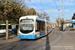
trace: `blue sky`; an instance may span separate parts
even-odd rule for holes
[[[28,1],[28,0],[25,0],[26,3],[27,3],[27,4],[30,8],[34,8],[38,13],[44,13],[40,9],[44,10],[48,14],[48,16],[50,16],[50,21],[51,23],[55,23],[56,20],[60,16],[60,18],[63,18],[63,11],[62,10],[63,10],[63,4],[62,4],[63,0],[55,0],[55,2],[54,2],[54,0],[31,0],[31,2]],[[75,12],[75,0],[64,0],[64,9],[65,11],[64,10],[65,18],[66,20],[71,20],[72,17]],[[47,11],[50,10],[51,12]],[[56,2],[56,5],[55,5],[55,2]],[[60,11],[57,10],[60,9]],[[34,6],[33,4],[35,4]],[[35,7],[38,6],[38,7]],[[31,2],[33,2],[31,3]],[[34,3],[32,4],[32,3]],[[35,6],[35,5],[37,5]],[[56,6],[57,5],[57,7]],[[38,7],[40,7],[38,8]],[[57,8],[58,7],[58,9]]]

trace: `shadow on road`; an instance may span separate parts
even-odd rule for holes
[[[50,44],[48,35],[54,30],[52,30],[48,33],[48,29],[47,32],[48,34],[47,35],[46,38],[46,46],[45,50],[50,50]]]
[[[46,41],[46,49],[44,50],[50,50],[50,45],[48,36],[47,34]]]
[[[22,39],[19,41],[36,41],[38,39]]]
[[[53,30],[52,30],[46,35],[48,36]],[[47,30],[47,32],[48,32],[48,31]]]

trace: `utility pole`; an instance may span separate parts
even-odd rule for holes
[[[37,16],[37,11],[36,14]]]
[[[64,17],[64,0],[63,1],[63,19]]]
[[[60,14],[59,16],[59,28],[60,26]]]
[[[63,1],[63,26],[62,24],[63,31],[65,29],[64,24],[64,0]]]

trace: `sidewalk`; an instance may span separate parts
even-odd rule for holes
[[[16,35],[12,35],[8,37],[10,38],[7,40],[6,41],[5,37],[0,38],[0,44],[3,44],[11,42],[18,41],[19,40],[17,36]]]

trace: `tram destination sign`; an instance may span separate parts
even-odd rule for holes
[[[23,19],[19,22],[32,22],[34,20],[30,19]]]

